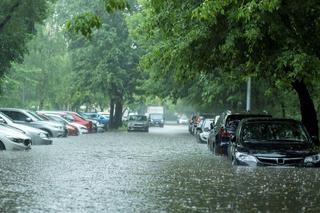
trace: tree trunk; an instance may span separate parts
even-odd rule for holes
[[[112,130],[114,127],[114,100],[112,97],[110,100],[110,111],[109,122],[109,126]]]
[[[317,114],[316,112],[313,101],[311,98],[310,94],[303,80],[295,80],[292,84],[293,87],[296,91],[298,95],[300,103],[300,110],[301,112],[302,122],[305,126],[311,136],[317,136],[319,139],[318,126]],[[320,145],[319,140],[316,145],[318,146]]]
[[[122,113],[123,107],[122,98],[118,98],[120,99],[116,101],[115,114],[115,128],[118,128],[122,126]]]

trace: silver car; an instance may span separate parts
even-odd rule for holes
[[[128,132],[131,131],[136,131],[134,130],[149,132],[149,124],[147,116],[143,115],[130,115],[128,122]]]
[[[26,135],[22,132],[16,129],[14,129],[5,125],[1,124],[0,125],[0,150],[26,150],[31,148],[32,141],[31,138]]]
[[[45,121],[43,120],[33,112],[29,110],[20,109],[12,108],[1,108],[0,111],[6,115],[14,121],[14,123],[22,124],[26,125],[43,130],[48,133],[49,137],[66,137],[67,135],[67,131],[65,126],[57,122],[51,121]]]
[[[10,127],[16,128],[22,131],[28,136],[32,139],[32,145],[48,145],[52,144],[52,141],[49,137],[48,133],[40,129],[35,128],[21,124],[15,123],[8,117],[2,113],[0,111],[0,123],[2,123],[7,125]]]

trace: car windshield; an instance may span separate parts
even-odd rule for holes
[[[132,121],[147,121],[147,117],[142,115],[133,115],[131,116],[130,116],[129,120]]]
[[[62,117],[66,120],[70,122],[74,122],[74,120],[72,116],[70,115],[62,115]]]
[[[257,141],[293,141],[300,142],[307,141],[307,136],[302,126],[297,123],[287,122],[251,122],[244,125],[241,130],[241,136],[242,140],[246,142]]]
[[[163,115],[161,114],[150,114],[150,118],[153,119],[163,119]]]
[[[45,120],[42,118],[36,113],[32,111],[27,111],[29,115],[30,115],[36,119],[34,120]]]

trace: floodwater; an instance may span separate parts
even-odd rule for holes
[[[253,168],[232,166],[224,157],[216,157],[209,152],[205,144],[198,144],[193,136],[189,135],[186,126],[167,126],[163,128],[151,128],[149,133],[110,132],[57,139],[54,139],[54,144],[50,146],[34,146],[31,150],[20,152],[6,151],[0,152],[0,212],[281,212],[320,212],[320,170],[312,168]]]

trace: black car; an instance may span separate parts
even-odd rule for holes
[[[235,133],[235,131],[239,123],[242,119],[253,117],[271,117],[271,115],[266,114],[262,114],[240,113],[231,113],[231,111],[224,111],[220,116],[218,120],[214,126],[212,126],[208,139],[208,148],[213,152],[216,154],[222,155],[226,155],[228,154],[227,150],[230,143],[231,138]]]
[[[315,137],[311,138],[301,122],[295,120],[289,119],[265,118],[251,118],[249,119],[245,119],[240,122],[235,135],[232,139],[232,142],[229,148],[229,158],[234,165],[255,166],[307,166],[309,167],[320,166],[320,155],[312,151],[314,144]]]
[[[164,114],[160,113],[151,113],[153,114],[149,114],[149,123],[150,127],[156,126],[160,127],[164,127]]]

